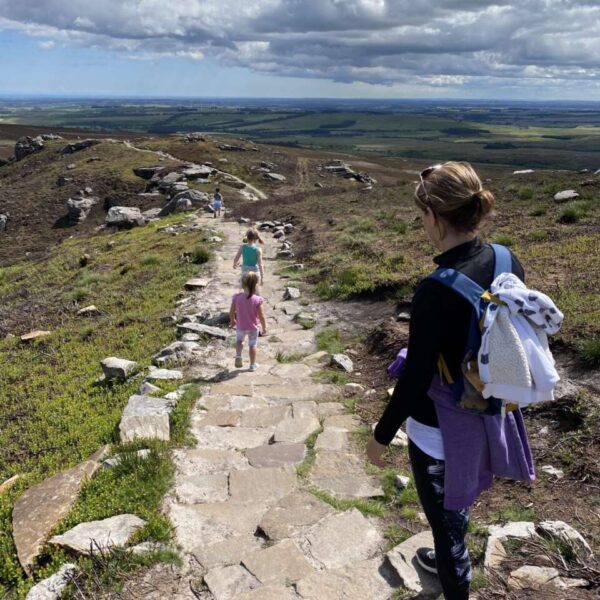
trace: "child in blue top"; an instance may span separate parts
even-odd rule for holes
[[[220,188],[216,188],[213,198],[212,206],[214,213],[214,219],[221,215],[221,211],[224,206],[223,198],[220,192]]]
[[[245,273],[254,272],[260,274],[260,283],[262,284],[264,280],[264,270],[262,249],[256,243],[265,244],[256,229],[249,229],[246,233],[244,243],[239,249],[234,259],[233,266],[236,270],[241,258],[242,262],[242,278]]]

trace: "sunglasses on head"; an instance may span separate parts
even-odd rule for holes
[[[425,185],[425,179],[433,172],[438,169],[442,167],[442,164],[437,164],[430,166],[423,170],[420,174],[420,184],[423,191],[426,199],[429,203],[429,197]]]

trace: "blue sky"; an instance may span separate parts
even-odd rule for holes
[[[0,49],[6,58],[0,65],[1,93],[93,96],[290,97],[400,98],[407,97],[550,99],[600,100],[600,3],[569,0],[524,0],[520,2],[459,0],[248,0],[45,0],[28,1],[0,0]]]

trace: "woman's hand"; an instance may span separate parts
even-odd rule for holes
[[[374,465],[381,468],[385,467],[385,464],[381,457],[386,448],[387,447],[377,442],[373,436],[369,441],[367,445],[367,455],[369,462]]]

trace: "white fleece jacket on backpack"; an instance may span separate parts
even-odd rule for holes
[[[488,291],[503,304],[490,303],[485,313],[482,331],[482,339],[478,356],[479,374],[484,387],[482,394],[485,398],[493,397],[524,406],[530,404],[554,399],[554,388],[559,379],[548,344],[547,335],[558,332],[564,316],[547,295],[528,289],[520,279],[511,273],[503,273],[495,279]]]

